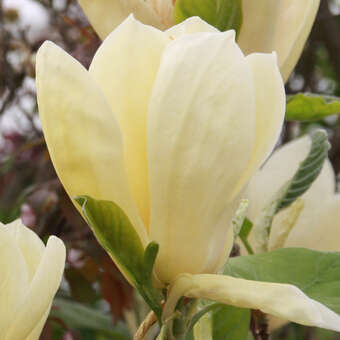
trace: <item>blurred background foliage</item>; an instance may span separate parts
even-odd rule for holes
[[[98,243],[68,198],[55,173],[47,151],[38,117],[34,79],[35,57],[38,47],[47,39],[56,42],[87,67],[100,42],[75,0],[0,0],[0,221],[7,223],[21,216],[26,225],[33,229],[45,240],[49,234],[55,234],[64,240],[68,249],[67,263],[63,282],[40,340],[61,339],[67,340],[86,339],[131,339],[131,335],[147,311],[141,300],[127,283]],[[286,87],[287,94],[309,92],[340,96],[340,0],[321,0],[321,6],[313,29],[302,56]],[[335,115],[319,121],[305,122],[286,121],[280,142],[284,143],[316,127],[323,127],[328,131],[332,148],[329,155],[338,177],[340,170],[340,116]],[[272,338],[292,340],[309,339],[335,340],[340,338],[336,333],[291,324],[274,333]]]

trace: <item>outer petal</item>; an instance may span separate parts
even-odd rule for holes
[[[49,239],[42,258],[32,281],[29,287],[24,300],[13,319],[11,326],[7,334],[6,340],[13,340],[24,339],[29,336],[42,319],[49,307],[60,284],[64,268],[66,252],[63,242],[59,239],[53,236],[52,235]]]
[[[45,246],[37,234],[25,226],[23,224],[20,220],[17,220],[7,225],[6,224],[6,228],[10,234],[11,234],[20,250],[25,260],[28,273],[29,282],[31,281],[35,273],[43,255],[45,248]]]
[[[289,235],[285,244],[286,247],[296,247],[296,246],[314,249],[324,251],[340,251],[340,195],[338,194],[328,201],[318,194],[315,190],[313,193],[313,207],[308,207],[310,211],[303,213],[303,218],[298,220],[297,224]],[[316,208],[316,203],[317,199],[319,204],[319,208]],[[320,196],[322,201],[320,203]]]
[[[173,41],[165,51],[153,92],[150,104],[148,123],[148,154],[150,181],[151,215],[151,238],[160,243],[160,251],[156,267],[162,281],[169,282],[179,273],[188,272],[211,272],[216,266],[225,244],[226,236],[234,211],[231,203],[234,198],[231,194],[249,159],[253,143],[253,138],[255,111],[251,71],[248,64],[235,42],[233,31],[222,33],[206,33],[185,35]]]
[[[273,51],[274,41],[278,24],[281,4],[287,0],[242,0],[243,21],[238,39],[238,43],[245,54],[257,52],[265,52],[270,53]]]
[[[104,39],[123,21],[133,12],[137,19],[146,24],[152,25],[159,28],[164,28],[160,18],[151,5],[150,1],[140,0],[79,0],[79,2],[94,28],[101,38]]]
[[[172,27],[165,32],[173,39],[175,39],[185,34],[188,34],[202,32],[220,32],[215,27],[209,24],[204,21],[199,17],[189,17],[189,18],[177,25]]]
[[[303,292],[293,285],[245,280],[228,276],[203,274],[201,275],[186,275],[179,278],[172,288],[176,296],[172,296],[172,292],[170,289],[169,298],[171,305],[166,305],[164,311],[164,315],[167,315],[177,297],[184,295],[191,298],[202,298],[216,301],[244,308],[258,309],[266,313],[308,326],[314,326],[340,331],[340,316],[320,303],[306,296]],[[183,287],[182,292],[179,288]]]
[[[107,101],[86,70],[75,60],[54,44],[47,42],[40,48],[37,58],[37,87],[40,116],[47,145],[56,171],[70,197],[81,195],[88,195],[98,199],[113,201],[121,207],[129,217],[141,237],[142,241],[146,242],[146,233],[129,192],[124,165],[123,149],[120,131],[118,125]]]
[[[256,105],[256,131],[254,148],[247,169],[239,185],[242,187],[249,179],[250,177],[266,159],[272,151],[279,137],[284,119],[285,111],[285,91],[283,82],[277,64],[276,54],[250,54],[247,58],[253,73],[255,87]]]
[[[249,199],[248,216],[253,222],[263,208],[284,183],[291,179],[300,164],[308,154],[311,143],[309,137],[304,137],[286,144],[278,149],[271,157],[261,170],[259,170],[250,182],[246,190],[245,197]],[[335,182],[335,178],[334,173],[329,161],[326,161],[324,166],[319,176],[312,185],[310,189],[302,196],[304,203],[304,208],[300,215],[296,225],[291,232],[288,240],[294,240],[296,241],[287,243],[296,246],[305,246],[305,241],[315,232],[317,228],[312,228],[327,203],[334,196]],[[275,216],[272,227],[270,245],[274,242],[280,226],[281,221],[287,216],[289,210],[285,209]],[[319,203],[322,196],[323,204]]]
[[[9,327],[12,323],[15,312],[19,307],[24,299],[29,282],[28,275],[24,258],[14,239],[9,233],[7,228],[0,223],[0,331],[1,337],[5,337]]]
[[[157,74],[162,54],[166,46],[171,40],[162,32],[154,28],[140,23],[131,16],[108,36],[97,52],[90,67],[90,72],[102,90],[118,120],[124,141],[125,161],[130,188],[145,225],[149,226],[149,196],[146,145],[146,124],[148,107],[153,85]]]
[[[279,22],[274,43],[274,49],[278,54],[279,65],[284,79],[286,81],[298,60],[300,56],[308,36],[311,30],[319,6],[320,0],[284,0],[281,5]]]
[[[33,330],[30,334],[25,340],[38,340],[40,336],[45,324],[49,314],[50,313],[51,305],[50,305],[47,310],[43,316],[37,324]]]

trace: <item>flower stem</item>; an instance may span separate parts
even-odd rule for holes
[[[157,322],[157,318],[154,312],[152,310],[146,317],[139,327],[133,338],[133,340],[144,340],[146,335],[152,326]]]

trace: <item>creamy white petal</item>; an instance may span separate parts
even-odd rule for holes
[[[246,190],[245,197],[249,199],[248,216],[253,222],[262,210],[269,202],[274,195],[284,183],[291,179],[294,174],[297,170],[299,165],[305,158],[309,151],[311,142],[309,137],[304,137],[286,144],[276,150],[264,166],[254,176],[251,180]],[[303,246],[305,238],[312,232],[311,222],[315,225],[314,221],[316,220],[329,200],[333,197],[335,188],[335,176],[330,162],[327,159],[320,174],[311,187],[302,197],[304,208],[300,215],[296,224],[290,234],[287,241],[295,239],[295,245]],[[272,227],[270,245],[275,243],[281,221],[286,218],[289,211],[285,209],[275,216]],[[320,197],[322,197],[323,204],[320,204]],[[254,235],[250,234],[250,241]]]
[[[173,39],[175,39],[185,34],[189,34],[203,32],[220,32],[215,27],[207,23],[199,17],[195,16],[197,17],[190,17],[184,21],[179,24],[172,27],[165,32]]]
[[[279,21],[273,48],[278,54],[278,59],[281,72],[285,81],[286,81],[298,60],[300,56],[313,24],[319,7],[320,0],[284,0],[281,5]]]
[[[227,276],[203,274],[201,275],[184,275],[179,277],[170,289],[168,301],[164,309],[164,317],[169,314],[176,300],[182,295],[191,298],[200,298],[207,299],[243,308],[258,309],[265,313],[304,325],[309,326],[314,326],[340,331],[340,316],[322,304],[310,298],[299,289],[293,285],[276,283],[253,281]]]
[[[243,17],[242,24],[238,40],[238,43],[245,54],[257,52],[262,52],[271,53],[273,50],[275,37],[278,24],[281,7],[281,3],[286,2],[286,0],[242,0],[242,11]]]
[[[233,31],[222,33],[200,33],[185,35],[173,41],[165,51],[155,84],[150,104],[148,123],[148,155],[150,183],[151,213],[151,222],[150,237],[160,243],[160,251],[156,265],[160,279],[164,282],[171,281],[178,273],[189,272],[193,273],[210,272],[215,268],[224,247],[227,233],[234,211],[232,211],[232,191],[248,162],[253,145],[255,125],[255,101],[251,70],[249,65],[234,40]]]
[[[37,324],[33,330],[25,340],[38,340],[40,336],[45,324],[49,314],[50,313],[51,305],[47,308],[47,310],[41,319]]]
[[[37,58],[37,89],[39,109],[44,134],[52,161],[59,177],[71,198],[78,195],[88,195],[96,199],[108,200],[113,201],[121,207],[128,216],[139,234],[143,243],[147,242],[147,235],[129,191],[124,165],[124,158],[121,134],[116,120],[104,96],[89,74],[77,61],[51,42],[46,42],[39,50]]]
[[[25,260],[28,273],[29,282],[31,281],[34,275],[41,260],[42,256],[44,252],[45,246],[37,234],[22,224],[21,220],[17,220],[5,226],[10,234],[11,234],[20,250]]]
[[[279,137],[283,124],[285,112],[285,91],[284,86],[277,63],[277,59],[275,54],[256,54],[247,55],[247,60],[251,66],[254,78],[256,103],[256,125],[255,142],[250,161],[239,185],[242,187],[259,167],[266,159],[272,151]]]
[[[134,14],[137,19],[146,24],[152,25],[159,28],[164,28],[159,16],[151,5],[150,1],[140,0],[78,0],[81,6],[96,31],[101,38],[104,39],[122,22],[132,13]]]
[[[329,200],[324,200],[323,196],[318,196],[318,192],[314,191],[313,194],[314,203],[312,208],[310,203],[308,207],[310,210],[303,215],[303,219],[299,219],[296,225],[289,235],[285,244],[286,247],[303,247],[323,251],[340,251],[340,195],[338,194],[333,197]],[[319,205],[317,209],[316,202],[318,199]]]
[[[29,282],[28,273],[26,267],[26,263],[22,254],[14,239],[8,231],[8,228],[0,224],[0,333],[2,337],[7,340],[6,335],[9,327],[12,323],[16,311],[19,307],[24,299]]]
[[[5,339],[8,340],[13,340],[24,339],[29,336],[42,319],[49,307],[55,295],[60,284],[64,269],[66,252],[65,247],[62,241],[56,237],[51,236],[48,241],[41,261],[30,285],[25,287],[26,291],[25,297],[12,320],[13,321]]]
[[[149,197],[146,143],[146,131],[148,107],[153,85],[157,74],[162,54],[167,44],[171,41],[166,34],[152,27],[140,23],[131,16],[115,30],[111,33],[98,50],[93,60],[89,71],[103,92],[118,120],[124,143],[124,150],[125,166],[131,191],[146,227],[149,225]]]

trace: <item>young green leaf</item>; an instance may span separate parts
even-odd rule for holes
[[[294,201],[308,190],[321,171],[324,162],[327,156],[329,148],[329,144],[326,132],[322,130],[316,130],[311,133],[311,148],[306,158],[301,162],[299,167],[292,179],[287,182],[281,187],[268,204],[268,205],[264,207],[260,214],[256,219],[254,225],[254,243],[257,252],[264,252],[268,250],[268,241],[271,227],[274,216],[282,209],[286,208],[291,205]]]
[[[340,114],[340,98],[338,97],[315,94],[307,93],[299,93],[295,95],[291,95],[287,96],[286,117],[287,120],[309,121],[313,121],[322,119],[330,115],[336,114]]]
[[[242,1],[240,0],[177,0],[175,4],[174,17],[175,23],[177,24],[192,16],[198,16],[221,31],[224,31],[234,29],[238,35],[242,22]]]
[[[286,185],[286,190],[284,190],[276,208],[276,213],[280,210],[287,207],[292,203],[300,196],[306,192],[320,173],[324,162],[328,154],[328,151],[330,147],[326,132],[322,130],[317,130],[311,133],[311,140],[312,142],[310,150],[307,156],[300,165],[294,176]]]
[[[260,254],[231,258],[225,267],[224,274],[238,278],[242,278],[248,280],[290,284],[294,285],[300,289],[311,298],[325,305],[340,315],[340,253],[322,252],[301,248],[283,248],[274,251]]]
[[[143,260],[144,256],[144,249],[141,241],[137,233],[128,218],[120,207],[114,203],[109,201],[96,200],[87,196],[80,196],[75,199],[82,209],[82,211],[88,223],[95,235],[98,241],[113,259],[132,284],[136,285],[137,282],[143,280],[143,276],[144,264]]]
[[[248,218],[245,218],[242,225],[239,235],[239,237],[246,248],[249,254],[253,254],[254,252],[248,241],[248,237],[251,230],[252,230],[253,224]]]
[[[156,315],[159,321],[161,320],[161,301],[160,294],[154,289],[152,279],[153,266],[158,252],[158,243],[152,242],[148,245],[145,250],[138,234],[129,219],[121,208],[113,202],[100,200],[96,200],[88,196],[80,196],[74,199],[81,206],[83,214],[101,246],[106,250],[129,281],[134,285]]]

